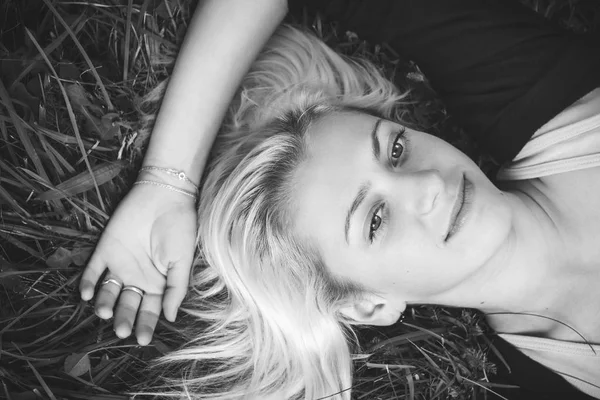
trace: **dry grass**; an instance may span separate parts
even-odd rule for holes
[[[137,384],[143,383],[145,365],[154,357],[178,345],[170,325],[161,321],[152,345],[139,348],[133,339],[118,340],[110,324],[95,317],[91,305],[81,302],[76,288],[82,267],[108,217],[132,181],[141,158],[147,123],[153,110],[144,110],[139,99],[169,75],[170,63],[183,36],[192,0],[142,0],[85,2],[49,0],[10,0],[0,3],[0,152],[0,369],[0,396],[15,400],[47,398],[121,399]],[[404,323],[381,330],[364,330],[361,335],[366,353],[356,364],[354,399],[482,399],[493,387],[488,378],[498,366],[489,361],[491,351],[481,316],[474,311],[421,307],[413,310]],[[313,18],[305,19],[325,40],[347,54],[359,54],[375,60],[391,74],[407,76],[406,85],[414,89],[416,123],[456,144],[488,171],[493,168],[445,114],[442,105],[416,68],[384,46],[369,46],[351,35],[337,35],[330,25]],[[600,23],[600,10],[595,1],[526,0],[529,6],[577,31],[596,29]]]

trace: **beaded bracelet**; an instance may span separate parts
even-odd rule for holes
[[[145,166],[140,168],[140,172],[143,171],[148,171],[152,170],[156,171],[160,171],[170,175],[175,176],[180,180],[184,181],[190,184],[198,191],[199,189],[197,185],[192,181],[188,178],[184,171],[177,170],[169,168],[165,168],[153,166]]]
[[[195,200],[197,199],[197,195],[195,193],[184,190],[171,185],[153,181],[149,180],[142,180],[134,182],[134,185],[143,184],[148,184],[157,186],[162,187],[181,194],[191,197]]]

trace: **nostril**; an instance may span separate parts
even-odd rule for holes
[[[438,170],[428,169],[430,170],[423,170],[418,172],[418,180],[415,180],[414,185],[415,193],[418,193],[415,199],[415,209],[422,215],[428,215],[435,210],[438,205],[438,201],[445,192],[445,182]]]
[[[431,203],[430,210],[429,208],[428,214],[434,211],[436,207],[438,196],[439,198],[439,191],[434,197],[433,201]]]
[[[437,200],[439,197],[440,192],[438,192],[435,197],[433,201],[432,208],[432,210],[436,210],[435,209],[437,205]]]

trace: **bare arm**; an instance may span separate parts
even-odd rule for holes
[[[244,75],[259,52],[287,12],[287,0],[204,0],[198,7],[189,27],[152,133],[143,165],[173,169],[184,171],[195,185],[199,182],[211,147],[228,105]],[[193,199],[179,192],[161,186],[141,184],[134,186],[120,204],[109,221],[83,274],[80,286],[82,298],[89,301],[94,295],[94,289],[101,275],[108,268],[108,272],[96,296],[95,305],[97,315],[105,319],[114,317],[115,332],[121,339],[130,335],[135,321],[137,341],[142,345],[149,344],[162,308],[167,320],[173,321],[186,293],[194,254],[197,225],[197,213]],[[189,183],[155,170],[141,172],[139,179],[167,184],[189,192],[194,189]],[[122,290],[123,286],[136,286],[143,291]]]
[[[194,182],[198,183],[214,139],[227,107],[238,85],[263,46],[287,13],[287,0],[206,0],[199,4],[188,30],[164,98],[143,164],[173,168],[185,171]]]

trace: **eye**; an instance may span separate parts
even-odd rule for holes
[[[401,142],[405,137],[406,128],[402,128],[396,135],[392,145],[390,157],[392,166],[396,167],[398,161],[404,152],[405,151],[405,147]]]
[[[369,240],[372,244],[377,236],[379,230],[384,222],[383,217],[383,210],[384,204],[382,204],[376,208],[376,209],[373,213],[369,229]]]

